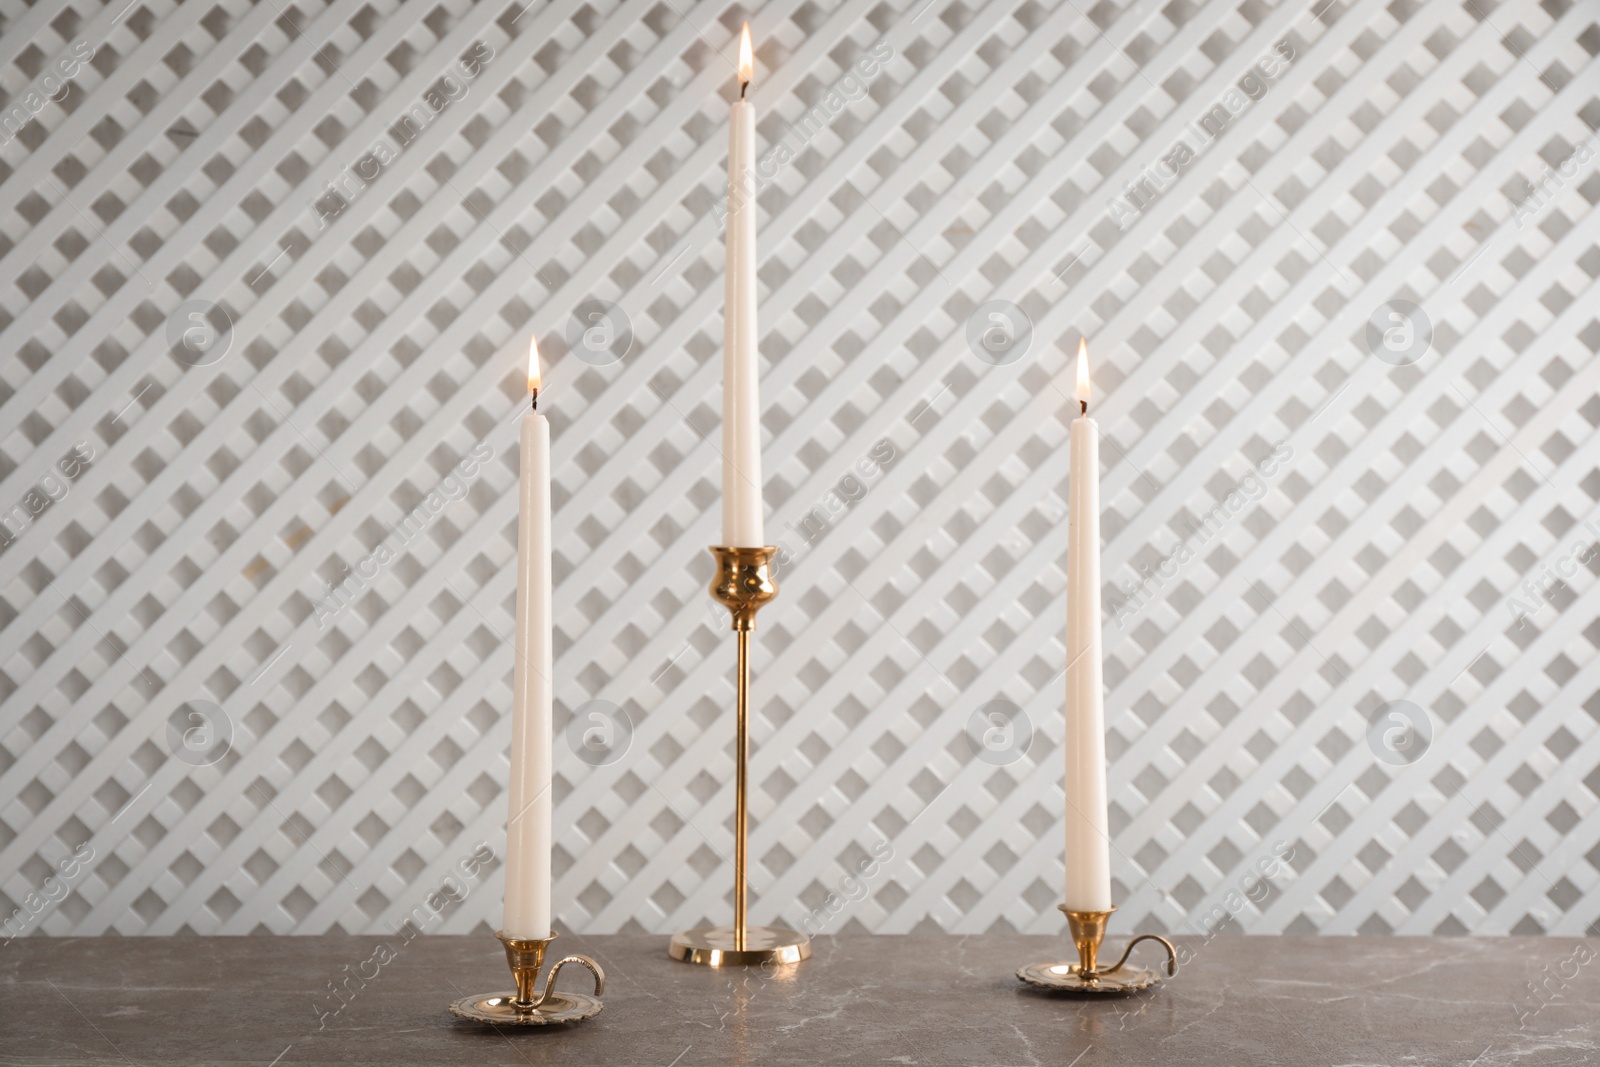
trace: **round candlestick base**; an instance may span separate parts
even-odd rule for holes
[[[1093,974],[1089,979],[1079,974],[1079,964],[1040,962],[1021,967],[1016,973],[1018,978],[1031,985],[1045,989],[1085,994],[1119,996],[1145,989],[1157,984],[1161,979],[1153,969],[1126,965],[1114,972]]]
[[[450,1006],[451,1014],[461,1018],[498,1025],[546,1025],[574,1022],[598,1015],[603,1007],[602,1001],[594,996],[572,992],[554,992],[540,1005],[523,1010],[517,1005],[515,992],[474,995],[460,999]]]
[[[772,963],[789,964],[797,963],[810,957],[811,949],[807,935],[791,929],[760,926],[747,927],[743,948],[738,946],[735,929],[731,926],[714,926],[686,931],[674,935],[669,946],[669,955],[674,959],[703,966],[716,967]]]

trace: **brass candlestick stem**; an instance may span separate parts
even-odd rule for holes
[[[500,932],[498,936],[503,945],[515,985],[515,991],[468,996],[452,1003],[450,1013],[465,1019],[496,1024],[523,1025],[544,1025],[579,1021],[599,1014],[603,1007],[600,997],[604,993],[605,976],[598,963],[584,955],[569,955],[556,962],[550,969],[542,990],[537,989],[537,981],[548,946],[556,937],[555,932],[545,939],[518,939]],[[570,963],[580,963],[593,973],[595,984],[594,995],[555,991],[557,976],[562,967]]]
[[[1078,955],[1078,963],[1054,962],[1030,964],[1018,970],[1017,975],[1021,980],[1045,989],[1100,995],[1120,995],[1148,988],[1162,980],[1156,970],[1126,963],[1133,949],[1140,941],[1151,940],[1159,943],[1167,950],[1167,976],[1175,976],[1178,968],[1176,949],[1166,938],[1153,934],[1138,935],[1129,941],[1120,959],[1109,967],[1099,965],[1098,956],[1109,918],[1116,907],[1103,911],[1076,911],[1064,904],[1057,906],[1067,915],[1070,934]]]
[[[757,548],[716,546],[710,549],[719,566],[709,589],[715,599],[729,610],[737,641],[734,922],[732,926],[712,926],[678,933],[670,940],[669,953],[674,959],[712,967],[745,964],[800,962],[810,956],[809,940],[803,933],[780,927],[748,926],[746,899],[748,815],[749,638],[758,610],[777,596],[778,588],[768,568],[778,549],[771,546]]]

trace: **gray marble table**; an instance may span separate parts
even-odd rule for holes
[[[0,947],[0,1064],[425,1064],[704,1065],[865,1064],[1246,1067],[1250,1065],[1451,1065],[1600,1065],[1600,981],[1596,942],[1557,938],[1220,937],[1207,941],[1176,939],[1190,959],[1175,981],[1123,1000],[1080,1000],[1034,992],[1012,977],[1020,964],[1061,956],[1066,939],[1031,936],[843,936],[820,938],[812,961],[778,972],[700,969],[667,959],[665,936],[565,936],[556,945],[598,958],[609,977],[602,1015],[564,1028],[495,1029],[453,1019],[446,1006],[459,996],[505,988],[509,982],[499,945],[490,937],[419,936],[382,964],[371,964],[380,937],[18,939]],[[351,971],[374,975],[337,1013],[327,985]],[[589,975],[573,967],[561,979],[586,992]]]

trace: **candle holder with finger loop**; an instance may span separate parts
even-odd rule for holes
[[[1167,952],[1167,975],[1175,976],[1178,969],[1177,954],[1174,946],[1166,938],[1153,934],[1138,935],[1129,941],[1117,962],[1107,967],[1100,964],[1098,956],[1109,918],[1116,907],[1102,911],[1077,911],[1064,904],[1057,906],[1067,915],[1070,934],[1078,954],[1078,962],[1049,962],[1029,964],[1015,972],[1022,981],[1043,989],[1094,995],[1122,995],[1149,988],[1162,980],[1157,970],[1127,963],[1133,948],[1143,940],[1158,942]]]
[[[558,935],[554,933],[543,939],[512,938],[503,932],[497,934],[504,947],[516,988],[512,991],[473,995],[458,1000],[451,1005],[450,1012],[460,1018],[500,1025],[546,1025],[580,1021],[600,1014],[606,978],[602,969],[592,958],[576,954],[563,957],[550,968],[542,990],[537,988],[537,981],[548,946]],[[593,973],[595,986],[593,995],[555,990],[558,973],[568,963],[581,964]]]
[[[793,964],[811,956],[809,939],[798,931],[780,927],[748,926],[746,911],[748,812],[749,639],[758,610],[777,596],[778,588],[768,567],[778,550],[774,547],[745,547],[715,546],[710,549],[718,564],[710,589],[713,597],[730,611],[732,629],[737,635],[735,794],[734,920],[732,926],[712,926],[681,932],[672,937],[668,953],[675,960],[711,967],[772,963]]]

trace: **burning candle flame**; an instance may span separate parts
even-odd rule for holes
[[[530,393],[537,396],[541,385],[541,370],[536,337],[530,337],[530,344],[528,370],[528,388]]]
[[[741,86],[748,85],[753,79],[753,72],[754,68],[752,47],[749,26],[745,23],[741,34],[738,71],[738,75]]]
[[[1086,339],[1080,339],[1080,344],[1077,356],[1076,387],[1076,397],[1082,405],[1087,405],[1091,397],[1091,385],[1086,344]]]

